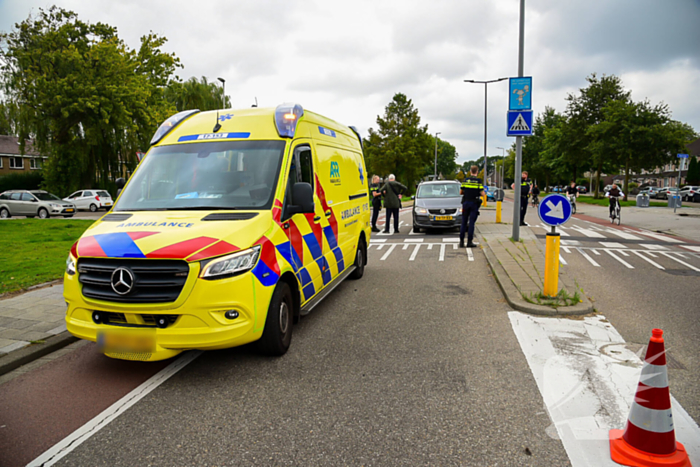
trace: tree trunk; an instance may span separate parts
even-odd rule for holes
[[[549,190],[549,172],[546,172],[546,179],[545,190],[548,194]]]
[[[596,174],[596,183],[595,194],[594,198],[598,199],[599,198],[600,184],[600,177],[602,170],[602,160],[598,165],[597,171]]]
[[[629,171],[630,173],[629,164],[629,156],[626,160],[625,171],[625,180],[624,193],[627,198],[629,198]]]

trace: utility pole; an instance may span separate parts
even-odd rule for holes
[[[516,156],[515,160],[514,185],[515,190],[514,199],[513,224],[512,231],[512,239],[519,242],[520,232],[520,209],[521,199],[519,191],[521,182],[522,162],[522,136],[516,136]],[[518,71],[518,77],[524,77],[524,26],[525,0],[520,0],[520,13],[519,36],[519,48]]]
[[[438,135],[442,133],[440,132],[436,132],[435,137],[435,161],[434,176],[434,180],[437,180],[437,173],[438,175],[437,168],[437,160],[438,140]]]

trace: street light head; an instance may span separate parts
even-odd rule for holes
[[[476,81],[472,80],[464,80],[464,82],[474,83]]]
[[[225,79],[224,79],[220,77],[217,78],[220,82],[225,83]]]

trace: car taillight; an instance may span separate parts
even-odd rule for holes
[[[95,198],[98,202],[100,200],[99,196],[95,196]]]

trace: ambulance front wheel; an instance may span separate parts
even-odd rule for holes
[[[366,262],[366,247],[364,239],[360,239],[357,250],[354,265],[355,269],[349,276],[349,278],[355,280],[360,279],[363,275]]]
[[[258,342],[258,346],[261,353],[272,356],[280,356],[286,353],[290,345],[292,335],[294,308],[294,303],[291,291],[287,283],[281,281],[277,285],[271,300],[262,337]]]

